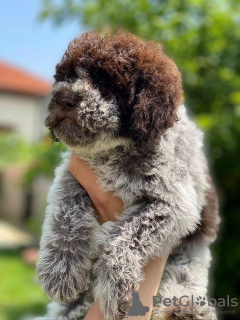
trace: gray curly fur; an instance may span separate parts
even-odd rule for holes
[[[40,282],[48,295],[55,303],[50,304],[48,314],[42,319],[57,320],[76,320],[83,319],[93,301],[98,299],[106,320],[118,320],[122,313],[121,306],[123,302],[130,306],[133,291],[138,290],[140,281],[144,279],[143,268],[151,258],[159,257],[166,253],[171,253],[164,272],[158,294],[163,297],[199,295],[207,295],[208,273],[211,257],[208,246],[215,238],[219,220],[216,209],[209,201],[208,195],[212,192],[206,160],[202,150],[203,142],[203,135],[189,118],[183,105],[179,106],[177,115],[180,120],[172,127],[166,130],[155,142],[155,147],[147,152],[138,149],[130,138],[117,136],[113,133],[119,128],[119,113],[114,99],[104,100],[97,88],[92,86],[88,74],[77,68],[78,80],[56,83],[52,94],[57,94],[63,89],[71,90],[76,94],[81,94],[82,99],[76,110],[76,126],[69,122],[60,125],[54,132],[55,136],[66,143],[68,147],[89,163],[97,175],[100,186],[105,190],[114,190],[114,194],[123,200],[125,210],[118,217],[117,222],[106,222],[101,226],[97,221],[95,212],[88,194],[69,172],[68,167],[70,153],[65,154],[61,165],[56,171],[56,177],[50,191],[41,241],[37,270]],[[191,314],[189,308],[171,308],[167,311],[161,305],[155,307],[152,314],[152,320],[163,319],[164,312],[171,310],[165,315],[165,319],[199,319],[212,320],[216,319],[215,311],[211,307],[205,308],[195,307],[195,314]],[[51,116],[56,121],[61,116],[53,112]]]
[[[47,319],[78,319],[84,316],[90,304],[84,308],[83,303],[75,306],[73,312],[71,305],[82,291],[89,295],[90,270],[96,278],[93,287],[94,298],[99,300],[106,319],[117,319],[119,314],[119,302],[131,300],[131,292],[138,290],[139,282],[143,279],[142,268],[150,258],[162,255],[172,250],[172,256],[167,265],[159,294],[166,297],[193,293],[206,295],[207,278],[210,256],[207,246],[213,239],[204,236],[187,244],[183,240],[189,233],[193,233],[201,220],[201,212],[206,203],[205,195],[209,187],[206,163],[202,150],[202,134],[188,118],[185,112],[185,107],[181,106],[179,110],[180,121],[162,136],[154,153],[139,158],[138,153],[131,143],[119,144],[115,143],[112,148],[89,154],[85,150],[76,149],[79,155],[89,162],[99,177],[99,182],[105,190],[115,190],[115,195],[121,198],[125,205],[124,213],[119,216],[118,222],[107,222],[101,226],[97,223],[91,202],[86,192],[73,177],[67,168],[69,155],[65,155],[62,165],[56,170],[56,177],[50,192],[37,269],[40,280],[45,290],[52,300],[66,305],[57,307],[62,311],[51,311]],[[179,277],[186,274],[185,284],[179,284]],[[153,313],[153,320],[158,319],[156,307]]]

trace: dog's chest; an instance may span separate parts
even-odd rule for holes
[[[90,164],[93,168],[98,178],[99,183],[102,188],[107,191],[114,191],[116,196],[118,196],[126,203],[130,203],[144,195],[145,174],[145,170],[142,161],[137,154],[128,152],[129,151],[119,147],[97,155],[89,160]]]

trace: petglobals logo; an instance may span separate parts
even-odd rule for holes
[[[237,298],[232,298],[228,295],[224,298],[215,299],[208,296],[204,296],[200,295],[195,296],[191,295],[191,296],[184,295],[179,298],[175,296],[171,298],[163,298],[160,296],[153,296],[153,307],[158,307],[162,306],[166,307],[171,307],[170,310],[171,311],[173,306],[178,308],[179,307],[183,307],[182,310],[186,310],[187,314],[191,313],[196,314],[204,312],[211,312],[225,314],[235,314],[235,309],[225,309],[231,307],[233,308],[238,306],[238,302]],[[121,304],[121,308],[124,314],[124,319],[130,316],[145,316],[149,311],[149,307],[144,305],[140,300],[138,292],[132,292],[132,304],[129,308],[124,302]],[[224,307],[221,311],[219,307]]]
[[[153,306],[156,306],[160,304],[164,305],[165,307],[176,306],[176,307],[180,306],[187,307],[197,305],[199,305],[199,307],[202,307],[206,305],[214,307],[237,307],[238,303],[237,298],[230,298],[229,294],[226,298],[222,298],[216,299],[208,297],[210,296],[205,297],[200,295],[195,297],[193,295],[191,296],[187,296],[185,295],[178,298],[175,296],[172,298],[163,298],[160,296],[153,296]]]
[[[132,295],[132,304],[128,310],[124,308],[126,307],[125,306],[124,302],[122,303],[121,304],[121,308],[124,313],[124,318],[128,318],[128,316],[144,316],[149,312],[149,308],[148,306],[144,306],[140,300],[138,292],[133,292]]]

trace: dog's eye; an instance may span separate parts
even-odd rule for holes
[[[64,67],[65,66],[60,64],[56,66],[56,72],[54,76],[56,82],[66,82],[71,83],[75,81],[78,79],[78,75],[75,69],[73,68],[69,68],[65,69]]]
[[[55,75],[54,76],[55,81],[57,82],[61,82],[65,81],[65,74],[61,72],[57,71]]]

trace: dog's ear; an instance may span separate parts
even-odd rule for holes
[[[182,101],[182,89],[181,76],[175,64],[168,58],[165,55],[162,63],[153,69],[152,66],[144,71],[144,76],[140,76],[136,82],[135,101],[132,107],[131,123],[130,128],[130,134],[132,138],[140,148],[141,147],[146,148],[154,146],[156,141],[165,130],[171,127],[178,121],[177,114],[177,109]]]

